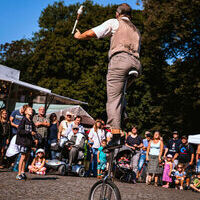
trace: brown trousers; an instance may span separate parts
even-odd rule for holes
[[[129,71],[135,68],[139,73],[141,70],[141,66],[140,61],[133,56],[128,54],[128,53],[123,52],[117,54],[112,57],[110,61],[108,66],[107,83],[107,101],[106,108],[108,120],[107,118],[107,124],[111,126],[111,128],[116,129],[121,129],[121,119],[123,107],[122,104],[123,91],[124,87]]]

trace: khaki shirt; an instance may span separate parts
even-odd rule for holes
[[[37,133],[41,134],[42,138],[43,138],[47,137],[48,129],[48,127],[46,126],[40,125],[42,126],[37,126],[36,129]],[[34,123],[39,122],[48,122],[49,124],[49,120],[47,118],[39,116],[40,115],[35,115],[33,119],[33,121]]]

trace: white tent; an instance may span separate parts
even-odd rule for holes
[[[197,135],[189,135],[188,139],[188,143],[196,144],[200,144],[200,134],[195,134]]]
[[[56,114],[59,120],[59,117],[63,115],[65,116],[65,115],[67,111],[71,112],[74,116],[80,115],[82,118],[82,123],[85,124],[89,125],[93,125],[95,121],[81,106],[77,105],[71,105],[69,106],[68,104],[68,107],[63,107],[63,109],[55,110],[54,111],[50,109],[48,110],[47,111],[47,117],[49,117],[51,113],[56,113]]]

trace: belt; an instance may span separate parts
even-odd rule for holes
[[[112,57],[120,53],[126,53],[131,56],[132,56],[138,60],[139,60],[139,57],[136,56],[132,54],[125,51],[118,51],[120,52],[115,52],[114,55],[113,53],[109,59],[110,61]]]

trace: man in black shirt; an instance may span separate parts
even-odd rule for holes
[[[166,147],[164,154],[164,158],[166,158],[167,155],[170,154],[173,156],[174,159],[175,154],[178,153],[178,148],[181,143],[181,139],[179,139],[179,135],[177,131],[173,131],[173,138],[169,139],[169,140]],[[176,165],[178,164],[178,160],[174,160],[174,164]]]

